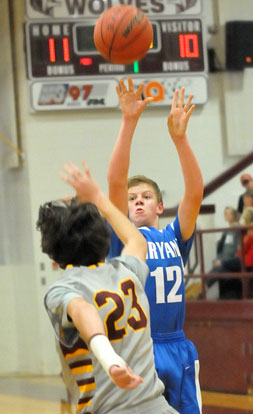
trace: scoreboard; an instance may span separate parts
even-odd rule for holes
[[[132,77],[136,86],[139,82],[144,82],[144,96],[153,96],[155,101],[149,105],[163,106],[170,104],[175,89],[185,85],[186,93],[194,93],[194,103],[205,103],[207,99],[207,64],[204,27],[201,0],[56,0],[47,0],[43,2],[35,0],[26,0],[26,11],[25,34],[27,74],[29,83],[31,109],[35,111],[107,108],[118,108],[118,99],[115,89],[116,85],[120,78]],[[97,52],[93,40],[93,32],[96,21],[102,12],[108,8],[120,4],[131,4],[142,9],[148,16],[152,24],[154,36],[152,45],[144,58],[129,65],[113,64],[107,61]]]

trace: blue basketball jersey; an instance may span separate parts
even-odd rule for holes
[[[158,375],[165,385],[164,396],[171,406],[180,414],[201,414],[201,395],[198,377],[199,368],[198,353],[193,343],[185,338],[183,329],[185,314],[184,270],[192,245],[194,234],[185,242],[183,242],[178,217],[161,231],[153,227],[143,227],[139,228],[147,241],[147,257],[146,261],[149,268],[149,274],[146,281],[145,290],[149,301],[150,309],[151,333],[153,341],[155,364]],[[110,257],[118,256],[124,246],[112,230]]]
[[[153,227],[142,227],[139,229],[147,240],[147,263],[150,272],[146,282],[145,289],[150,305],[151,331],[153,337],[160,334],[162,335],[183,330],[185,311],[184,278],[184,272],[183,268],[187,261],[192,244],[193,236],[185,242],[182,239],[178,217],[173,222],[167,225],[165,229],[159,230]],[[114,232],[112,233],[111,244],[110,257],[114,257],[119,255],[122,249],[122,244]]]

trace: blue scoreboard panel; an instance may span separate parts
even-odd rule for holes
[[[107,108],[116,108],[118,104],[118,98],[115,91],[116,84],[120,78],[132,77],[137,86],[139,82],[144,82],[144,96],[152,96],[156,99],[151,105],[162,106],[170,104],[174,89],[185,86],[187,92],[194,94],[194,103],[205,103],[207,99],[207,63],[205,43],[205,30],[203,21],[201,0],[106,0],[47,0],[43,2],[36,0],[26,0],[26,9],[25,36],[27,72],[29,82],[31,106],[32,111]],[[129,65],[113,64],[107,61],[97,52],[93,40],[93,32],[96,21],[102,12],[108,8],[120,4],[131,4],[142,9],[148,16],[152,23],[154,36],[152,46],[144,58]]]

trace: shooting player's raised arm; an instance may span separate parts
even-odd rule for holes
[[[187,138],[186,131],[189,119],[195,107],[196,106],[190,104],[194,95],[190,94],[185,105],[184,102],[184,97],[185,89],[182,87],[180,94],[178,90],[175,91],[170,112],[167,123],[169,132],[176,148],[179,158],[184,179],[185,190],[179,205],[178,215],[180,224],[181,233],[184,240],[189,239],[193,233],[203,197],[203,191],[204,189],[203,180],[200,168]]]
[[[107,175],[109,191],[109,198],[126,216],[128,213],[128,190],[127,185],[128,173],[130,162],[130,154],[133,135],[139,119],[147,104],[153,100],[153,98],[142,99],[143,85],[141,83],[135,92],[134,88],[133,80],[128,77],[128,89],[122,78],[116,88],[119,99],[122,115],[122,120],[119,132],[112,152]]]

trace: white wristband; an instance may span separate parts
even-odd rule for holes
[[[109,370],[112,365],[125,366],[126,364],[124,360],[115,352],[110,342],[106,336],[102,334],[98,334],[98,335],[93,336],[91,340],[90,341],[90,348],[93,353],[104,369],[108,375],[111,378]]]

